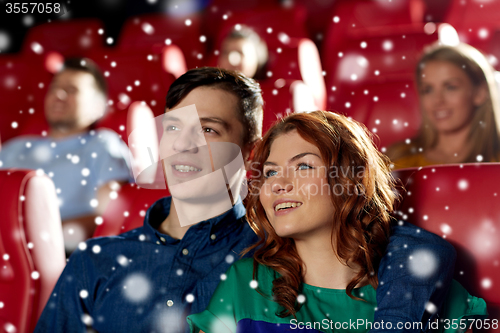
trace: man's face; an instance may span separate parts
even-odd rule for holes
[[[236,96],[222,89],[207,87],[198,87],[192,91],[174,108],[165,112],[163,123],[163,134],[160,144],[160,157],[164,162],[164,169],[170,191],[174,197],[183,198],[195,198],[213,192],[214,183],[202,179],[227,165],[233,160],[241,148],[243,159],[248,156],[248,147],[244,147],[243,140],[244,132],[243,125],[238,119],[238,100]],[[241,184],[243,175],[239,174],[232,179],[228,179],[230,185]],[[195,180],[195,189],[192,185],[181,187],[175,185]],[[197,112],[186,108],[194,104]],[[182,113],[177,112],[180,108],[185,108]]]
[[[85,72],[74,70],[64,70],[55,76],[51,83],[45,99],[45,116],[51,128],[56,128],[64,130],[77,130],[86,128],[103,115],[105,108],[105,98],[96,88],[94,79],[92,75]]]

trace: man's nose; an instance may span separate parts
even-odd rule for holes
[[[186,130],[182,130],[179,134],[174,140],[173,143],[173,150],[179,153],[182,152],[186,152],[188,151],[192,153],[197,153],[198,151],[199,138],[197,138],[195,133]]]
[[[54,93],[57,99],[62,100],[66,100],[67,96],[66,90],[59,88],[55,90]]]

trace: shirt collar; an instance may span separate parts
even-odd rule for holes
[[[210,235],[216,235],[212,237],[212,241],[216,241],[231,232],[236,228],[241,226],[241,220],[245,215],[246,211],[241,199],[240,197],[236,204],[229,210],[218,216],[198,223],[190,227],[187,233],[203,229],[207,229],[207,233]],[[169,196],[157,200],[147,211],[144,220],[144,227],[146,239],[153,242],[157,242],[160,239],[164,240],[168,243],[174,244],[180,242],[180,241],[158,231],[159,227],[169,214],[171,206],[172,198]]]

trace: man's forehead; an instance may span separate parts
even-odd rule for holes
[[[52,81],[52,83],[64,83],[68,82],[83,83],[89,83],[93,84],[94,80],[93,76],[89,73],[83,71],[68,69],[64,70],[63,70],[55,75]]]

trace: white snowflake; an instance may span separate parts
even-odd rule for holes
[[[124,297],[129,301],[133,303],[137,303],[145,301],[149,296],[151,292],[151,283],[147,277],[141,273],[133,273],[126,277],[123,284],[124,287],[123,290]]]
[[[436,257],[432,251],[425,249],[420,249],[415,251],[409,256],[408,265],[410,272],[415,276],[419,278],[427,278],[433,275],[436,271],[438,267],[438,261]]]

